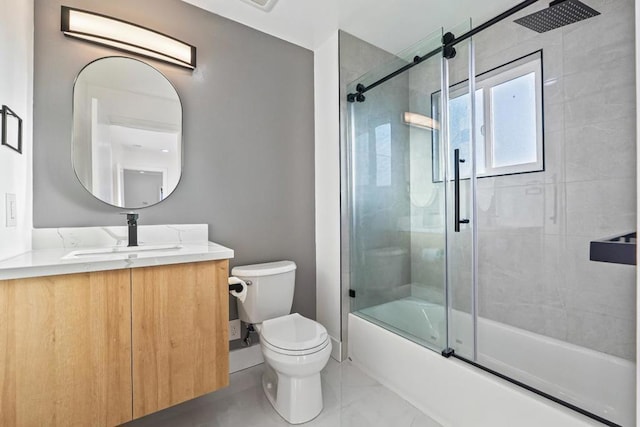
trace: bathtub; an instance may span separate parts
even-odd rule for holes
[[[445,319],[443,306],[429,303],[415,297],[408,297],[359,310],[357,314],[366,319],[390,330],[404,337],[438,351],[445,347]]]
[[[457,427],[486,425],[499,426],[569,426],[602,425],[589,419],[462,362],[452,359],[446,359],[425,347],[438,351],[445,347],[445,323],[443,307],[414,297],[409,297],[365,309],[349,316],[349,354],[355,363],[443,424]],[[633,426],[635,422],[635,364],[629,361],[483,318],[478,318],[478,362],[483,365],[623,426]],[[470,355],[472,346],[472,326],[470,314],[453,310],[450,321],[452,339],[459,354]],[[461,381],[455,385],[459,389],[454,400],[461,405],[450,412],[443,412],[442,394],[429,397],[424,388],[448,389],[456,377]],[[516,408],[523,414],[534,408],[536,423],[528,424],[523,419],[510,417],[508,412]],[[400,355],[409,359],[398,369],[389,372],[391,366],[397,366]],[[474,407],[479,411],[466,421],[455,418],[471,412]],[[424,383],[411,386],[416,377],[423,377]],[[468,395],[470,384],[474,384],[477,393]],[[396,349],[385,359],[386,349]],[[442,376],[442,372],[450,372],[450,378]],[[460,397],[466,395],[470,401],[466,402]],[[441,384],[433,379],[442,377]]]

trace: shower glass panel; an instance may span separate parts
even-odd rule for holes
[[[636,133],[633,0],[587,1],[599,11],[588,19],[538,33],[513,21],[538,11],[562,17],[563,5],[582,5],[576,0],[549,7],[543,2],[535,3],[455,44],[455,55],[444,51],[377,84],[380,78],[410,63],[414,57],[441,47],[442,31],[359,79],[348,89],[351,94],[364,90],[359,101],[348,104],[349,250],[351,312],[424,346],[465,361],[612,427],[635,425],[635,382],[636,266],[590,261],[590,242],[633,233],[636,225]],[[468,32],[470,23],[448,30],[456,37]]]
[[[468,39],[455,45],[455,53],[449,55],[444,61],[444,74],[442,91],[445,132],[442,144],[447,164],[445,170],[447,193],[447,209],[449,213],[447,225],[447,265],[448,289],[448,348],[464,357],[471,358],[475,356],[476,333],[474,285],[474,195],[476,171],[476,159],[479,153],[475,143],[481,136],[479,131],[474,131],[474,111],[483,107],[481,103],[476,102],[477,96],[474,80],[470,78],[473,68],[472,39]],[[460,36],[471,29],[470,21],[448,30],[455,36]]]
[[[548,7],[543,1],[473,36],[476,95],[483,100],[484,109],[476,108],[476,134],[482,135],[485,155],[476,157],[478,172],[476,230],[477,269],[474,282],[469,280],[463,295],[473,294],[476,285],[476,355],[454,342],[455,351],[481,365],[601,417],[607,425],[634,425],[635,319],[635,266],[589,261],[590,241],[635,231],[636,187],[634,77],[633,0],[612,2],[589,2],[601,15],[541,34],[512,22],[518,18]],[[456,81],[455,62],[465,58],[460,55],[448,62],[453,95]],[[451,326],[454,333],[458,330],[454,315]],[[456,297],[458,283],[450,282]],[[453,136],[456,124],[450,119]],[[465,315],[469,306],[460,306]]]
[[[440,100],[433,101],[432,94],[440,90],[442,75],[442,54],[437,54],[424,62],[364,93],[365,100],[349,103],[349,169],[351,208],[350,263],[350,289],[356,293],[351,299],[351,309],[353,313],[420,344],[438,351],[446,347],[445,290],[446,277],[445,226],[446,189],[443,180],[434,180],[434,166],[444,160],[432,157],[445,155],[434,149],[434,140],[439,147],[441,135],[440,124],[435,117],[440,115]],[[442,39],[441,30],[416,45],[397,55],[389,62],[358,79],[348,89],[349,93],[357,93],[356,83],[368,85],[390,72],[439,47]]]

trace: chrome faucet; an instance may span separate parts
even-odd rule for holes
[[[140,216],[136,213],[126,213],[127,218],[128,232],[128,246],[130,247],[134,246],[138,246],[137,231],[137,221]]]

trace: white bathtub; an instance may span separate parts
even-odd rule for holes
[[[349,353],[354,361],[397,392],[446,425],[458,427],[486,425],[499,426],[524,425],[538,426],[593,425],[588,419],[470,366],[451,359],[445,359],[437,353],[402,338],[351,314],[349,321]],[[478,322],[478,362],[483,365],[564,400],[595,414],[626,427],[635,425],[635,364],[629,361],[492,321],[480,318]],[[444,310],[441,306],[410,297],[362,310],[363,319],[372,320],[410,339],[438,350],[443,348],[445,343]],[[424,388],[449,386],[434,384],[434,369],[458,370],[458,374],[470,373],[475,380],[466,379],[457,386],[466,390],[470,381],[478,386],[478,396],[469,396],[472,400],[466,403],[461,400],[457,412],[467,412],[481,401],[487,401],[477,408],[480,412],[466,425],[455,419],[457,415],[444,413],[425,397]],[[527,413],[526,405],[541,406],[538,416],[548,413],[552,417],[537,424],[528,424],[520,420],[514,425],[511,417],[506,424],[496,423],[497,417],[514,395],[521,396],[512,405]],[[459,354],[470,355],[472,342],[471,317],[466,313],[453,311],[451,320],[452,338]],[[389,366],[398,363],[393,356],[389,360],[371,355],[385,354],[382,348],[392,348],[398,340],[404,341],[400,346],[407,357],[420,359],[418,365],[405,364],[408,373],[400,371],[390,375]],[[424,386],[414,390],[410,387],[403,388],[412,381],[398,381],[402,376],[424,376]],[[507,388],[513,391],[507,400],[490,398],[498,385],[500,390]],[[573,424],[560,423],[563,416],[573,418]],[[490,413],[484,425],[480,422],[489,407]],[[443,378],[450,385],[451,379]]]
[[[367,320],[372,321],[414,341],[425,345],[436,350],[444,348],[445,341],[445,327],[444,308],[439,305],[428,303],[421,299],[413,297],[408,297],[360,310],[358,313]]]

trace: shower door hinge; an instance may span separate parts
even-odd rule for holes
[[[354,298],[356,297],[356,291],[353,289],[349,289],[349,297]]]

